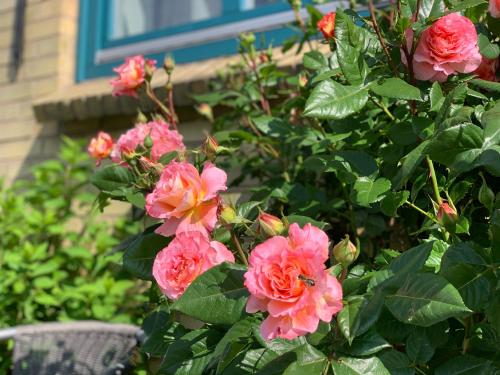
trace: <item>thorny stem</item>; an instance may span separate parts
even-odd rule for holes
[[[376,105],[383,110],[392,121],[395,121],[396,119],[384,104],[380,102],[373,97],[370,96],[370,100]]]
[[[369,7],[370,15],[372,21],[373,27],[376,33],[383,50],[388,60],[388,62],[392,70],[395,77],[399,76],[397,68],[392,59],[386,44],[383,38],[378,24],[376,19],[375,12],[375,8],[373,4],[373,0],[369,0],[368,5],[369,3]]]
[[[148,82],[146,85],[146,93],[151,100],[158,106],[160,110],[166,118],[171,120],[172,119],[172,115],[166,106],[157,98],[152,89],[150,84]]]
[[[174,129],[177,129],[177,124],[178,118],[176,113],[174,103],[173,92],[172,75],[168,73],[168,77],[166,87],[168,95],[167,94],[169,109],[169,111],[171,115],[170,118],[170,122],[171,122]]]
[[[231,238],[236,248],[241,259],[246,266],[248,266],[248,262],[246,258],[245,254],[233,229],[231,229]]]
[[[427,155],[426,157],[426,161],[429,169],[430,175],[432,182],[433,189],[436,200],[439,206],[443,202],[439,192],[439,190],[436,175],[432,160]]]
[[[425,211],[420,208],[409,201],[407,200],[405,203],[420,213],[426,216],[427,218],[436,223],[439,224],[437,220],[431,215]]]

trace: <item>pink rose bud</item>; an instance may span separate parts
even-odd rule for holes
[[[259,215],[257,220],[259,231],[262,234],[270,237],[279,235],[285,231],[285,227],[282,221],[277,217],[273,215],[263,212],[262,211]]]
[[[231,207],[227,205],[223,205],[221,208],[219,215],[219,219],[222,224],[233,224],[235,221],[237,217],[235,210]]]
[[[217,154],[219,148],[219,144],[218,143],[212,136],[208,135],[205,140],[203,144],[202,149],[204,153],[209,160],[213,160]]]
[[[335,12],[331,12],[327,14],[323,16],[323,17],[317,24],[318,29],[322,32],[324,37],[327,41],[333,38],[334,36],[335,20],[336,14]]]
[[[491,16],[495,18],[500,18],[500,0],[489,0],[489,7],[488,9]]]
[[[110,81],[110,82],[113,87],[113,95],[116,96],[126,95],[130,96],[137,97],[137,90],[143,83],[147,75],[151,75],[155,68],[156,61],[147,59],[140,55],[127,58],[123,64],[113,69],[113,71],[117,73],[118,77]]]
[[[476,70],[479,66],[482,58],[479,52],[478,43],[478,36],[474,25],[468,18],[463,16],[458,13],[452,13],[442,17],[435,22],[428,28],[422,32],[413,59],[413,68],[415,76],[418,80],[429,81],[438,81],[443,82],[447,80],[448,76],[457,73],[470,73]],[[412,48],[413,32],[410,27],[406,32],[407,45],[409,50]],[[402,61],[407,66],[406,56],[402,53]]]
[[[453,233],[455,226],[459,219],[457,211],[446,202],[443,201],[439,207],[437,214],[437,218],[438,222],[444,226],[448,230]]]
[[[247,313],[253,313],[260,311],[269,313],[259,329],[265,340],[271,340],[278,337],[290,340],[316,331],[320,320],[329,323],[334,315],[343,308],[341,284],[327,271],[324,263],[328,258],[328,238],[326,233],[310,224],[306,224],[302,229],[295,223],[290,225],[288,237],[276,236],[270,238],[255,247],[250,253],[248,270],[244,276],[245,280],[244,284],[250,293],[246,308]]]
[[[164,224],[157,228],[156,233],[166,236],[170,236],[183,231],[196,230],[207,233],[213,230],[217,222],[217,217],[220,201],[219,192],[227,189],[226,185],[227,177],[226,173],[209,162],[206,162],[201,175],[193,165],[187,162],[178,162],[172,161],[165,167],[153,192],[146,196],[146,212],[151,217],[164,220]]]
[[[224,262],[235,262],[233,254],[220,242],[210,240],[205,233],[194,231],[178,233],[168,246],[159,252],[156,256],[153,266],[153,275],[161,290],[168,298],[173,299],[179,298],[196,277],[214,266]]]
[[[499,63],[499,59],[487,59],[483,55],[482,60],[480,65],[474,72],[479,78],[485,80],[495,82],[497,81],[496,73],[498,69]]]
[[[344,239],[333,247],[333,254],[336,261],[341,264],[343,268],[347,268],[350,265],[356,260],[359,255],[359,249],[349,240],[349,236],[347,234]]]
[[[113,147],[113,142],[112,137],[108,134],[102,131],[97,134],[96,138],[92,138],[88,146],[87,150],[90,156],[96,160],[96,165],[100,165],[101,161],[106,158],[111,154]]]

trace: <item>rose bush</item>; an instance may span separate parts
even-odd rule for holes
[[[153,281],[149,300],[156,307],[144,321],[145,341],[142,348],[146,359],[159,361],[158,374],[414,374],[497,373],[499,364],[500,296],[498,287],[500,258],[500,202],[498,192],[500,172],[500,84],[496,81],[500,21],[495,19],[494,2],[421,0],[399,1],[391,9],[376,9],[370,0],[365,13],[339,9],[325,16],[308,6],[308,20],[301,18],[300,1],[292,1],[298,33],[284,44],[284,51],[297,46],[303,65],[295,70],[279,68],[272,50],[258,51],[252,33],[240,36],[242,61],[211,82],[209,93],[195,97],[198,112],[212,123],[213,132],[197,150],[186,150],[179,141],[164,149],[163,143],[180,138],[175,132],[179,120],[172,101],[161,102],[151,89],[151,70],[131,94],[147,94],[159,112],[148,117],[139,112],[138,123],[156,122],[165,136],[156,137],[149,129],[141,135],[127,132],[127,149],[94,173],[93,182],[101,190],[100,203],[110,198],[129,202],[141,211],[151,225],[122,246],[124,267],[138,278]],[[245,182],[254,186],[237,204],[224,197],[224,192]],[[167,58],[163,66],[169,83],[175,64]],[[167,98],[172,98],[172,85],[166,84]],[[323,44],[313,41],[322,36]]]

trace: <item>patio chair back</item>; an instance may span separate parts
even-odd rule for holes
[[[132,350],[137,344],[136,335],[139,329],[133,326],[121,324],[112,324],[90,321],[85,322],[53,323],[16,327],[14,336],[13,375],[121,375],[130,373],[131,368],[129,358]]]

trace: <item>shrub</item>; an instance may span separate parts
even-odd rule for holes
[[[144,299],[136,282],[130,280],[120,267],[120,254],[112,249],[130,233],[138,230],[138,225],[122,218],[112,225],[96,219],[95,194],[89,190],[89,178],[92,166],[88,157],[82,153],[81,143],[65,138],[58,159],[46,161],[34,167],[31,178],[17,181],[12,187],[0,186],[0,311],[0,328],[10,327],[21,324],[45,321],[94,319],[108,321],[138,323],[141,317],[140,306]],[[0,361],[2,372],[8,367],[9,355],[3,346],[0,350]]]
[[[369,18],[347,9],[327,16],[319,25],[326,39],[320,51],[310,41],[322,16],[310,6],[307,24],[296,11],[297,25],[304,33],[297,51],[309,44],[313,49],[303,53],[303,66],[295,71],[280,68],[271,51],[257,51],[253,34],[241,36],[242,61],[212,83],[210,93],[196,97],[199,112],[213,122],[213,133],[198,150],[185,150],[183,144],[158,158],[151,153],[166,141],[152,133],[129,139],[150,120],[175,133],[178,121],[172,102],[162,103],[154,96],[150,82],[154,69],[142,73],[129,95],[149,95],[159,110],[149,119],[139,112],[138,125],[125,136],[134,147],[113,146],[114,162],[97,170],[92,181],[101,191],[102,202],[109,198],[131,202],[157,221],[124,249],[124,266],[139,278],[156,281],[150,297],[158,306],[144,321],[146,340],[143,350],[151,357],[160,357],[160,374],[303,374],[415,374],[495,373],[500,363],[498,348],[499,323],[500,205],[497,192],[500,163],[499,85],[495,74],[483,75],[485,58],[494,60],[487,65],[497,67],[499,22],[486,13],[487,4],[479,1],[421,1],[398,1],[395,9],[375,9],[369,0]],[[223,190],[245,182],[254,184],[249,196],[236,203],[222,201]],[[228,183],[223,169],[237,169],[241,174]],[[172,73],[171,59],[164,66],[169,81]],[[167,83],[168,99],[173,87]],[[293,40],[283,48],[293,48]],[[226,252],[231,249],[236,262]]]

